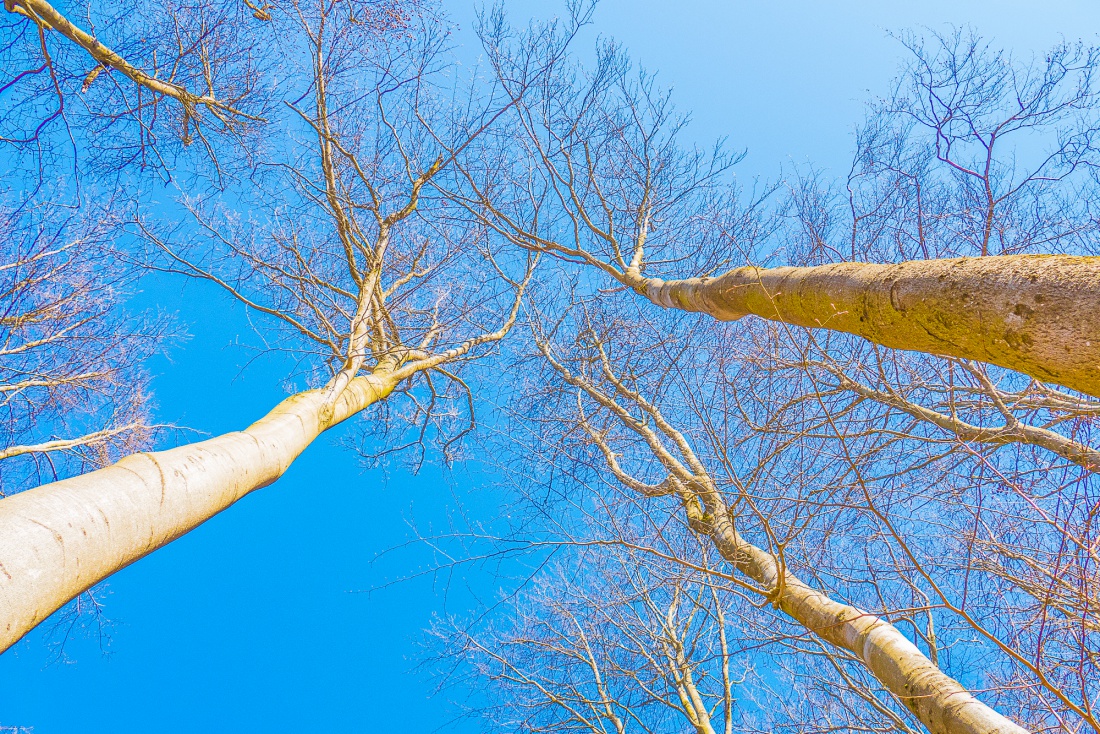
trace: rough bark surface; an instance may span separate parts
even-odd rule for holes
[[[658,305],[709,314],[718,320],[735,320],[749,314],[802,327],[822,328],[854,334],[887,347],[981,361],[1008,368],[1100,398],[1100,258],[1057,255],[1021,255],[903,262],[895,264],[838,263],[813,267],[739,268],[717,277],[667,281],[643,277],[632,283],[637,291]]]
[[[777,590],[772,603],[810,631],[832,644],[853,653],[867,666],[868,670],[910,710],[932,734],[1027,734],[1027,731],[978,700],[956,681],[944,673],[889,622],[849,605],[836,602],[821,592],[811,588],[790,573],[781,570],[772,555],[743,539],[730,521],[715,522],[711,534],[720,553],[743,573],[765,588]]]
[[[8,648],[61,606],[106,577],[190,531],[251,492],[275,481],[319,434],[391,393],[395,382],[387,375],[377,373],[352,379],[333,405],[326,405],[327,393],[321,389],[292,395],[247,429],[166,451],[135,454],[101,470],[35,488],[0,500],[0,652]]]

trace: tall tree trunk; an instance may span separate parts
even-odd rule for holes
[[[108,467],[84,475],[48,484],[0,500],[0,652],[8,648],[60,607],[96,583],[191,530],[250,493],[277,480],[304,449],[324,431],[389,395],[396,384],[391,371],[381,368],[371,375],[354,378],[332,404],[325,389],[308,391],[291,396],[245,430],[164,451],[131,455]]]
[[[895,695],[932,734],[1028,734],[1025,730],[980,701],[955,680],[944,673],[892,624],[876,616],[834,600],[807,585],[777,564],[773,555],[743,539],[728,516],[724,513],[717,516],[710,533],[719,552],[742,572],[766,589],[776,590],[772,603],[808,630],[828,642],[855,655],[881,684]]]
[[[1057,255],[1019,255],[916,261],[893,264],[839,263],[813,267],[739,268],[717,277],[667,281],[628,272],[620,279],[657,305],[709,314],[718,320],[735,320],[749,314],[802,327],[822,328],[854,334],[887,347],[981,361],[1005,367],[1100,398],[1100,258]]]

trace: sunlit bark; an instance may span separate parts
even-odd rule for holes
[[[513,95],[517,109],[513,124],[525,154],[515,156],[512,182],[470,171],[464,203],[517,244],[599,272],[661,306],[699,312],[727,321],[751,315],[800,327],[851,333],[887,347],[990,363],[1100,397],[1100,259],[1096,258],[1095,180],[1083,173],[1097,164],[1091,142],[1097,136],[1095,70],[1100,64],[1100,50],[1064,44],[1051,49],[1041,65],[1018,69],[974,39],[955,34],[927,45],[905,37],[916,59],[899,82],[896,98],[872,107],[846,187],[798,187],[772,209],[766,202],[787,185],[762,186],[748,198],[728,175],[740,156],[682,145],[679,136],[685,122],[649,75],[636,76],[624,55],[609,51],[589,70],[569,57],[570,33],[546,29],[518,36],[499,23],[483,32],[501,84]],[[1027,135],[1043,140],[1042,154],[1024,163],[1012,146]],[[778,260],[805,267],[755,268],[752,263]],[[663,280],[685,270],[700,277]]]
[[[208,281],[282,331],[270,343],[315,360],[310,367],[327,378],[323,388],[294,394],[246,430],[160,452],[133,454],[104,469],[15,494],[0,503],[0,650],[5,649],[61,606],[102,579],[187,532],[251,492],[278,479],[302,451],[324,431],[395,393],[415,403],[419,437],[392,447],[423,444],[428,421],[440,419],[436,401],[452,397],[432,380],[445,380],[470,393],[455,364],[479,356],[479,347],[499,341],[511,330],[538,257],[497,259],[475,226],[453,238],[454,219],[426,209],[423,189],[445,166],[413,91],[390,106],[389,96],[418,85],[438,48],[436,26],[428,18],[418,30],[426,40],[409,31],[390,47],[375,50],[376,23],[364,28],[351,7],[326,4],[297,13],[289,39],[304,42],[302,85],[312,89],[314,110],[286,107],[285,135],[295,143],[272,148],[286,159],[254,164],[282,175],[272,188],[261,190],[263,175],[230,192],[203,190],[224,206],[203,207],[207,200],[180,197],[187,224],[155,207],[151,218],[140,212],[132,224],[152,254],[148,266]],[[454,268],[484,269],[472,298]],[[304,123],[314,133],[315,149],[293,137]],[[70,28],[92,53],[109,53]],[[51,10],[36,0],[21,1],[21,9]],[[240,227],[231,207],[244,209],[249,226]],[[411,393],[421,387],[430,399],[422,406]],[[385,117],[390,113],[406,116],[394,126]],[[505,270],[520,270],[521,276],[510,279]],[[20,445],[20,453],[43,446]]]
[[[856,655],[880,682],[893,693],[934,734],[1021,734],[1026,731],[977,699],[955,680],[944,673],[893,625],[882,619],[852,606],[836,602],[825,594],[808,586],[791,573],[781,569],[774,555],[742,539],[727,515],[715,515],[710,531],[716,546],[725,558],[768,591],[772,603],[819,637]]]
[[[164,451],[134,454],[106,468],[16,494],[0,502],[0,652],[8,647],[74,597],[115,572],[195,528],[251,492],[275,481],[319,434],[389,395],[395,384],[392,363],[370,375],[357,377],[341,392],[331,411],[325,411],[326,391],[317,389],[291,396],[245,430]]]
[[[853,333],[883,346],[987,362],[1095,396],[1100,396],[1100,257],[1087,257],[1023,255],[905,262],[897,264],[840,263],[811,267],[741,268],[717,277],[667,281],[626,273],[620,279],[657,305],[704,313],[726,322],[750,315],[799,326]]]
[[[624,470],[606,436],[579,405],[579,426],[604,455],[610,472],[619,483],[645,496],[676,495],[684,505],[687,523],[695,531],[709,536],[722,556],[757,585],[755,590],[809,631],[829,643],[854,654],[880,682],[934,734],[1020,734],[1026,731],[982,702],[944,672],[888,621],[836,600],[800,581],[779,557],[744,539],[735,527],[735,518],[706,467],[695,453],[686,435],[672,425],[657,406],[620,378],[596,333],[587,331],[582,341],[597,354],[585,371],[572,370],[557,357],[551,345],[537,336],[538,350],[564,381],[641,440],[669,475],[660,485],[648,485]]]

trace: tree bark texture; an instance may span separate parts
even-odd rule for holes
[[[708,314],[719,320],[736,320],[748,314],[801,327],[821,328],[854,334],[886,347],[981,361],[1021,372],[1041,381],[1054,383],[1100,398],[1100,257],[1053,255],[1018,255],[902,262],[895,264],[840,263],[811,267],[739,268],[717,277],[667,281],[643,277],[632,283],[636,291],[658,305]]]
[[[190,531],[251,492],[274,482],[319,434],[388,395],[396,385],[390,374],[378,372],[353,379],[332,404],[326,390],[311,390],[291,396],[245,430],[164,451],[133,454],[108,467],[76,477],[44,485],[0,500],[0,652],[8,648],[60,607],[106,577]]]
[[[895,694],[932,734],[1028,734],[1025,730],[977,699],[955,680],[944,673],[909,640],[889,622],[849,605],[843,604],[808,586],[792,574],[780,568],[771,554],[743,539],[728,518],[714,523],[711,534],[720,553],[743,573],[765,588],[776,590],[772,603],[820,638],[857,656],[881,684]]]

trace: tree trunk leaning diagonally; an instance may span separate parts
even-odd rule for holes
[[[726,514],[719,514],[710,531],[718,551],[742,572],[766,588],[775,590],[774,605],[822,639],[857,656],[879,682],[896,696],[932,734],[1029,734],[1024,729],[980,701],[955,680],[944,673],[892,624],[876,616],[837,601],[808,586],[791,573],[780,568],[773,555],[743,539]]]
[[[327,390],[310,390],[291,396],[245,430],[164,451],[133,454],[108,467],[76,477],[44,485],[0,500],[0,652],[4,651],[60,607],[96,583],[200,525],[251,492],[275,482],[306,447],[324,431],[389,395],[396,383],[391,371],[380,369],[352,380],[332,404]]]
[[[719,320],[735,320],[749,314],[802,327],[821,328],[857,335],[886,347],[980,361],[1004,367],[1100,398],[1100,258],[1059,255],[1015,255],[902,262],[896,264],[838,263],[811,267],[739,268],[716,277],[665,281],[628,271],[620,280],[659,306],[709,314]]]
[[[643,440],[669,473],[661,484],[649,485],[624,472],[604,434],[592,428],[582,407],[579,425],[603,454],[612,476],[626,488],[644,497],[675,495],[681,499],[690,530],[709,537],[721,556],[758,585],[757,591],[811,634],[856,656],[881,685],[897,697],[932,734],[1027,734],[1026,730],[987,706],[944,672],[888,621],[849,605],[843,604],[806,585],[777,560],[776,556],[744,539],[734,526],[737,518],[683,433],[673,427],[656,407],[618,379],[607,361],[602,364],[602,375],[616,388],[616,397],[628,399],[644,411],[642,420],[584,377],[576,375],[555,359],[549,346],[536,337],[536,345],[564,382],[586,394]],[[673,441],[683,461],[668,450],[661,435]],[[607,360],[607,352],[600,346],[600,360]]]

